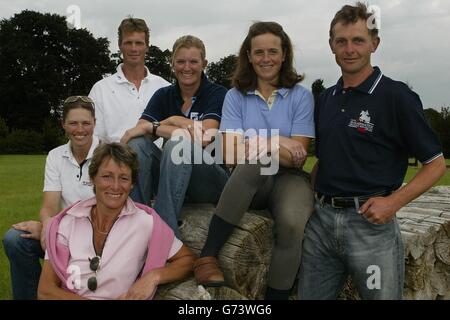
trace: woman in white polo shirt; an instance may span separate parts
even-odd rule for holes
[[[69,142],[50,151],[46,160],[43,201],[40,211],[40,221],[26,221],[15,224],[5,235],[3,242],[6,254],[10,262],[13,299],[37,299],[37,290],[41,269],[39,258],[43,258],[45,247],[43,230],[51,217],[55,215],[62,209],[77,201],[94,196],[87,170],[93,153],[98,144],[98,139],[93,136],[95,121],[94,102],[88,96],[71,96],[65,100],[63,105],[62,124]]]

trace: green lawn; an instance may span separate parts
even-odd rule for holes
[[[3,240],[3,236],[13,223],[28,219],[37,219],[42,198],[45,160],[46,156],[41,155],[35,156],[22,156],[18,155],[4,156],[0,155],[0,188],[1,192],[0,197],[0,236]],[[11,292],[9,270],[9,265],[3,249],[3,244],[0,244],[0,299],[11,299],[12,295]]]
[[[16,155],[6,156],[0,156],[0,188],[1,192],[0,197],[0,237],[3,238],[4,233],[10,228],[11,224],[19,221],[37,218],[42,198],[42,194],[45,160],[45,155],[27,156]],[[8,262],[3,250],[3,246],[0,242],[0,299],[11,299],[11,294],[9,270]],[[448,168],[446,175],[439,181],[438,185],[450,185],[450,171]],[[405,181],[408,181],[417,172],[418,168],[413,167],[409,167]],[[305,166],[306,171],[310,171],[316,159],[310,157]],[[447,164],[450,165],[450,160],[447,160]]]

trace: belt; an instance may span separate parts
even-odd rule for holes
[[[361,196],[345,197],[335,197],[324,195],[318,192],[315,194],[316,200],[322,204],[325,203],[330,204],[334,208],[354,208],[359,209],[360,205],[361,206],[371,198],[376,197],[384,197],[390,195],[393,191],[383,191],[375,193]]]

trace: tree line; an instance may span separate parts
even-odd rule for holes
[[[96,38],[86,29],[74,29],[67,26],[65,17],[61,15],[24,10],[10,18],[0,20],[0,154],[32,154],[45,153],[66,141],[59,123],[63,100],[70,95],[87,95],[93,84],[107,75],[114,73],[117,66],[121,61],[120,52],[110,54],[108,38]],[[173,83],[175,79],[171,69],[171,53],[169,49],[162,50],[151,44],[145,62],[151,73],[158,75]],[[210,80],[227,88],[231,87],[231,78],[237,59],[236,55],[231,54],[207,65],[206,74]],[[450,157],[450,117],[448,108],[443,108],[441,112],[431,109],[425,110],[425,114],[441,139],[446,156]],[[325,89],[321,78],[313,82],[312,91],[315,97]]]

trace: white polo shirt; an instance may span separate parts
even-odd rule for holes
[[[126,79],[122,70],[123,63],[117,67],[116,73],[95,83],[90,92],[89,96],[95,103],[96,124],[94,132],[102,142],[118,142],[127,130],[134,127],[137,123],[154,92],[160,88],[171,84],[161,77],[151,74],[146,67],[147,76],[142,81],[138,91],[136,86]]]
[[[70,141],[66,144],[58,147],[50,151],[46,159],[44,187],[43,191],[57,191],[61,192],[61,207],[65,208],[77,201],[87,199],[94,196],[93,190],[93,186],[90,180],[88,172],[88,168],[90,164],[94,150],[99,145],[99,140],[95,135],[85,163],[81,167],[75,159],[70,148]]]

